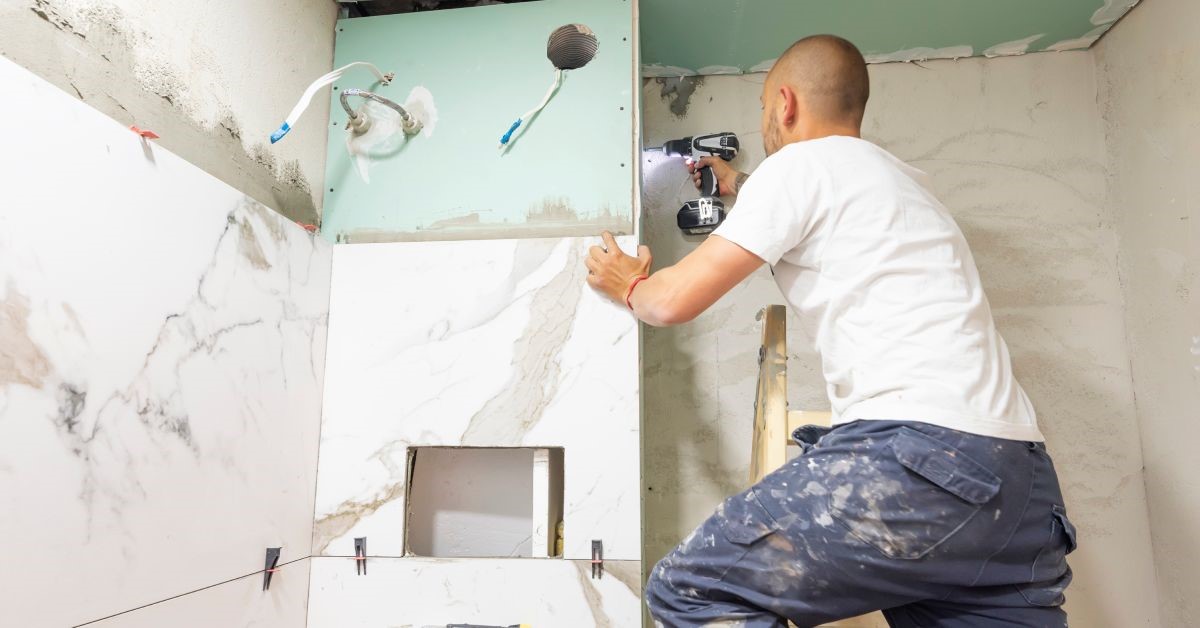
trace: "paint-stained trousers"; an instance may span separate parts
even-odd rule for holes
[[[1067,626],[1063,594],[1072,577],[1065,556],[1075,548],[1075,530],[1067,516],[1055,470],[1043,444],[982,437],[918,422],[860,421],[830,429],[807,426],[796,431],[805,452],[747,491],[726,500],[716,512],[653,569],[646,591],[647,604],[659,625],[671,628],[698,626],[786,627],[786,619],[804,628],[881,609],[892,627]]]

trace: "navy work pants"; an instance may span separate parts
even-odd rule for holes
[[[1043,444],[984,437],[917,422],[859,421],[829,429],[810,426],[796,430],[805,452],[750,489],[732,497],[653,569],[646,591],[646,601],[658,625],[672,628],[703,626],[786,627],[786,619],[804,628],[881,609],[892,627],[1066,626],[1063,592],[1072,578],[1065,556],[1075,548],[1075,529],[1068,520],[1054,466]]]

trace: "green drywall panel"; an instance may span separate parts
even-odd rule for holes
[[[999,56],[1046,50],[1064,50],[1088,47],[1139,0],[657,0],[642,0],[640,9],[643,73],[652,76],[677,76],[687,74],[717,74],[764,70],[791,42],[808,35],[826,33],[841,35],[857,44],[870,61],[881,62],[982,55]]]
[[[415,135],[398,149],[372,159],[368,183],[359,174],[346,148],[346,114],[333,94],[322,232],[328,239],[348,242],[593,235],[604,229],[631,234],[635,175],[634,116],[636,75],[633,4],[630,0],[545,0],[534,2],[340,20],[338,24],[334,66],[366,60],[397,76],[388,87],[372,83],[373,77],[363,69],[352,70],[335,84],[338,90],[350,87],[369,89],[403,104],[413,86],[422,86],[431,92],[439,117],[431,136]],[[596,35],[600,46],[593,62],[569,72],[556,96],[505,154],[497,150],[499,139],[515,119],[538,103],[554,79],[554,68],[546,57],[546,41],[554,28],[571,23],[586,24]]]

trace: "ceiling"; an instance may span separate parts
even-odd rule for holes
[[[767,70],[775,58],[794,41],[809,34],[830,33],[845,37],[859,46],[871,63],[979,56],[1006,56],[1038,51],[1083,49],[1088,47],[1140,0],[640,0],[641,53],[644,76],[734,74]]]
[[[346,9],[345,17],[366,17],[391,14],[474,7],[509,3],[531,1],[529,0],[337,0],[339,5]]]

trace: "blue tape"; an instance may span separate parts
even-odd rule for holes
[[[517,128],[521,125],[522,121],[521,119],[517,119],[503,136],[500,140],[500,145],[506,145],[510,140],[513,134]]]
[[[271,134],[270,139],[271,145],[277,142],[285,136],[291,129],[288,123],[284,122],[278,130]]]

